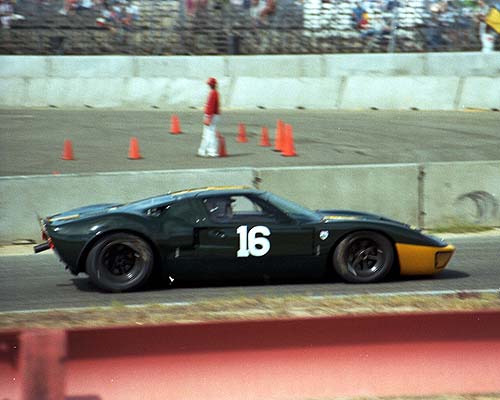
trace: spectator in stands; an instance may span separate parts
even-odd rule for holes
[[[106,28],[113,32],[115,32],[124,40],[126,39],[125,35],[125,31],[130,31],[133,27],[133,22],[139,20],[139,8],[136,4],[130,3],[126,0],[114,0],[113,3],[103,2],[102,5],[101,15],[96,19],[96,23],[98,26]]]
[[[363,32],[369,29],[370,19],[368,12],[364,12],[366,13],[363,13],[361,19],[358,24],[358,29]]]
[[[463,4],[459,4],[454,1],[442,1],[440,6],[442,10],[438,13],[440,22],[443,29],[443,34],[446,39],[448,46],[458,46],[462,43],[465,31],[467,31],[466,20],[464,17],[464,9]]]
[[[250,1],[248,0],[230,0],[230,3],[235,6],[242,7],[247,6],[244,8],[249,8],[250,6]]]
[[[9,0],[0,0],[0,18],[1,24],[3,29],[9,29],[14,13],[14,9],[11,1]]]
[[[2,0],[0,3],[0,16],[1,20],[0,24],[1,24],[3,29],[8,29],[11,27],[11,23],[14,21],[24,20],[25,18],[23,15],[16,13],[15,5],[17,1],[13,0]]]
[[[138,5],[134,3],[129,3],[126,7],[126,12],[130,15],[131,19],[131,23],[139,20],[140,13]]]
[[[62,9],[59,10],[59,13],[63,15],[74,15],[76,9],[78,8],[79,4],[79,0],[64,0],[64,4]]]
[[[480,23],[479,26],[479,32],[481,43],[481,52],[485,53],[489,53],[494,51],[495,41],[495,35],[491,27],[484,23]]]
[[[351,20],[352,18],[354,28],[360,30],[358,29],[363,29],[363,26],[366,26],[367,22],[367,13],[365,9],[360,2],[356,2],[356,6],[352,11]]]
[[[427,50],[434,51],[438,51],[442,50],[445,45],[445,41],[443,37],[443,22],[440,17],[442,13],[446,12],[446,2],[442,3],[435,3],[431,5],[430,9],[430,13],[425,18],[425,26],[424,31],[427,48]]]
[[[203,124],[204,123],[201,143],[197,154],[201,157],[218,157],[218,142],[216,134],[216,126],[218,122],[220,113],[219,102],[219,95],[216,88],[217,82],[215,78],[211,77],[207,81],[210,90],[205,107],[205,110]]]
[[[483,0],[480,0],[477,2],[476,17],[479,22],[484,22],[484,20],[490,9],[489,5]]]
[[[495,3],[494,3],[492,7],[485,18],[485,21],[490,28],[494,31],[495,35],[496,36],[500,34],[500,0]]]
[[[103,8],[101,11],[101,16],[97,18],[96,22],[98,26],[104,27],[112,31],[116,29],[117,16],[115,11],[114,10],[107,2],[103,2]]]
[[[206,9],[208,4],[208,0],[186,0],[186,8],[188,15],[193,16],[194,16],[199,9]]]
[[[250,9],[250,13],[251,17],[258,21],[260,14],[264,8],[265,7],[265,3],[264,1],[256,0],[252,0],[251,2]]]
[[[119,32],[123,41],[125,41],[126,40],[125,31],[131,31],[132,29],[133,17],[128,11],[128,7],[124,4],[122,4],[118,16],[119,29],[120,27]]]
[[[120,18],[121,9],[121,5],[119,1],[117,0],[113,0],[112,3],[111,9],[113,13],[113,17],[116,23],[117,22],[118,22]]]
[[[276,5],[275,0],[268,0],[264,1],[265,5],[259,16],[261,22],[265,22],[269,17],[270,16],[274,14],[276,10]]]
[[[391,31],[395,29],[397,25],[399,17],[399,8],[401,5],[398,0],[385,0],[380,10],[383,14],[384,21],[391,29]]]
[[[94,4],[93,0],[80,0],[79,4],[77,9],[81,9],[86,10],[92,9],[94,6]]]
[[[396,8],[400,6],[400,4],[398,0],[386,0],[386,1],[383,8],[384,8],[384,11],[391,12],[395,10]]]
[[[367,23],[361,31],[361,37],[364,39],[370,37],[374,40],[378,40],[382,39],[385,35],[389,35],[391,32],[391,28],[390,26],[381,15],[380,11],[376,10],[373,14],[373,17],[367,21]]]
[[[500,2],[498,5],[498,10],[496,5],[490,8],[486,3],[481,0],[479,2],[479,11],[478,15],[479,25],[479,36],[481,43],[481,52],[488,53],[494,51],[495,45],[496,33],[495,28],[500,29]]]

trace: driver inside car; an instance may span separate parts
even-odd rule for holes
[[[205,205],[212,218],[219,221],[227,221],[231,220],[233,216],[232,203],[234,200],[225,197],[223,198],[210,198],[204,200]]]

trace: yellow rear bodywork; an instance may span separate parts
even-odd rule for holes
[[[455,247],[452,245],[448,245],[444,247],[439,247],[396,243],[395,245],[399,260],[401,275],[421,275],[437,273],[445,268],[455,251]]]

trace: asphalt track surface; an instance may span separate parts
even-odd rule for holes
[[[113,301],[128,305],[185,302],[218,298],[230,298],[297,295],[316,296],[346,295],[425,291],[458,290],[462,291],[477,290],[500,289],[500,260],[498,256],[500,245],[500,236],[477,235],[449,240],[457,246],[457,252],[447,268],[440,274],[429,277],[410,277],[394,278],[382,283],[372,284],[348,284],[335,280],[331,282],[277,282],[249,281],[227,284],[214,282],[208,283],[175,283],[171,286],[166,282],[155,284],[143,291],[138,292],[113,294],[101,292],[90,283],[86,275],[73,276],[67,271],[52,252],[20,256],[0,256],[0,312],[76,307],[110,306]]]
[[[347,111],[278,110],[224,111],[218,129],[225,138],[229,157],[214,159],[203,159],[195,156],[202,132],[202,110],[179,111],[151,110],[139,111],[34,109],[14,110],[0,110],[0,176],[154,170],[241,167],[270,167],[330,165],[496,160],[500,160],[500,112],[487,111],[483,112],[463,111],[450,112],[398,111]],[[266,125],[273,140],[277,118],[293,126],[297,157],[284,157],[268,148],[258,146],[262,126]],[[143,159],[130,161],[127,157],[131,137],[137,137]],[[75,161],[62,161],[61,156],[64,139],[72,140]],[[170,135],[170,118],[174,113],[179,116],[183,135]],[[239,122],[245,124],[249,143],[241,144],[236,142]]]

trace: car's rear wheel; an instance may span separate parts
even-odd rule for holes
[[[360,231],[349,234],[345,237],[336,248],[333,254],[333,265],[336,272],[346,281],[356,283],[367,283],[380,281],[390,272],[394,259],[394,251],[391,242],[384,236],[378,233],[369,231]]]
[[[133,290],[138,288],[145,284],[153,271],[154,263],[154,255],[150,245],[143,239],[135,235],[124,233],[115,233],[104,237],[97,242],[92,248],[89,253],[86,262],[86,270],[92,282],[97,286],[105,291],[118,292]]]

